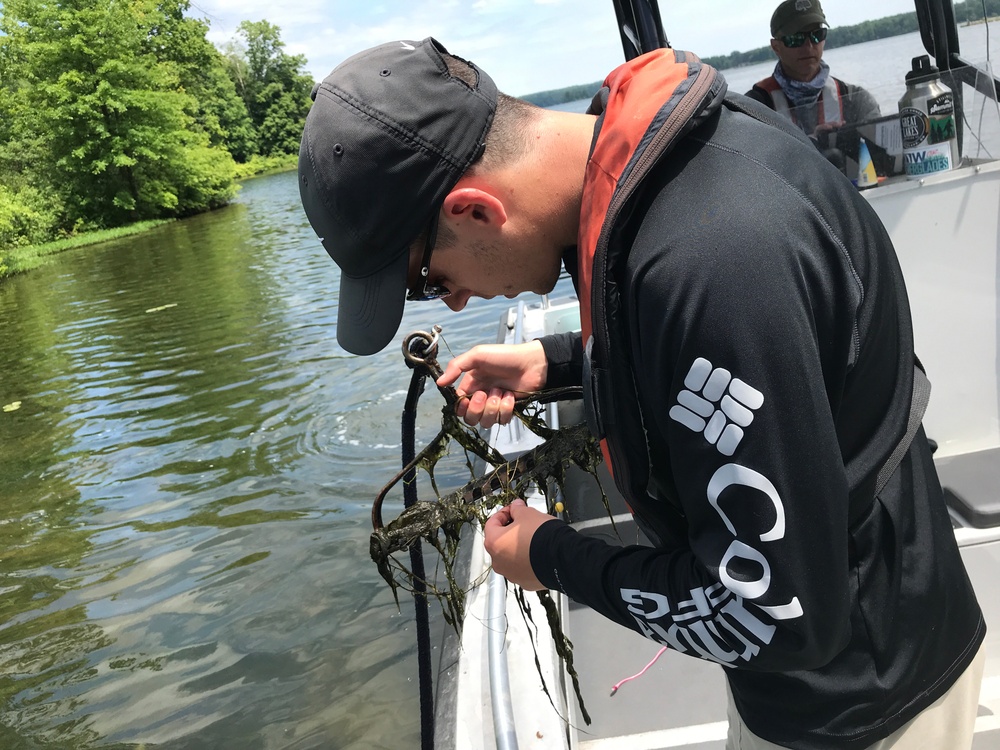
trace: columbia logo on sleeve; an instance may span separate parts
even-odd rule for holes
[[[685,389],[678,394],[677,401],[668,414],[671,418],[695,432],[701,432],[707,441],[716,447],[722,455],[732,456],[744,437],[744,429],[752,423],[755,411],[761,407],[764,399],[762,393],[738,378],[734,378],[728,370],[714,367],[707,359],[699,358],[694,361],[684,381]]]

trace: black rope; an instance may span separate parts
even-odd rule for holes
[[[434,738],[433,677],[432,673],[428,602],[422,544],[418,538],[409,548],[411,570],[413,574],[413,594],[415,610],[421,722],[421,750],[433,750]],[[427,372],[422,368],[414,368],[401,421],[402,443],[402,464],[405,468],[415,457],[415,428],[417,403],[423,391]],[[417,501],[416,472],[415,466],[403,479],[404,487],[404,507],[409,508]]]

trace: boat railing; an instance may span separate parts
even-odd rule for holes
[[[505,647],[506,637],[506,580],[495,572],[491,571],[489,576],[486,626],[488,630],[488,670],[494,733],[497,750],[518,750],[518,745],[515,728],[514,712],[511,697],[509,669]]]

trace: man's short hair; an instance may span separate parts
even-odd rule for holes
[[[527,125],[540,109],[534,104],[498,91],[496,109],[492,125],[487,133],[484,153],[470,167],[470,174],[481,170],[485,172],[515,163],[527,154],[532,144],[526,136]],[[464,60],[449,54],[442,54],[451,75],[464,81],[471,86],[475,84],[475,70]]]

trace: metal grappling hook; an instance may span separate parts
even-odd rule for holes
[[[549,432],[544,443],[517,457],[508,461],[478,435],[471,435],[461,444],[492,466],[493,470],[440,500],[460,499],[462,503],[471,504],[490,494],[504,489],[534,473],[544,476],[554,474],[562,458],[572,456],[582,457],[592,451],[585,423],[567,428],[559,434]],[[422,375],[436,380],[444,373],[436,359],[442,326],[434,325],[431,332],[416,331],[403,338],[403,355],[407,365],[413,369],[415,377]],[[445,429],[418,455],[408,454],[409,459],[404,466],[383,488],[374,501],[371,514],[373,530],[377,533],[383,529],[382,510],[383,502],[390,489],[407,476],[427,456],[432,454],[446,437]],[[576,386],[552,389],[516,399],[514,408],[519,414],[528,403],[544,404],[554,401],[581,397],[581,388]],[[461,399],[453,386],[437,386],[447,403],[446,410],[454,414],[454,408]],[[416,392],[408,395],[407,413],[415,409]],[[409,403],[411,396],[415,403]]]
[[[444,373],[437,360],[439,338],[443,327],[439,325],[433,325],[431,333],[416,331],[406,336],[403,342],[403,357],[409,367],[418,371],[422,369],[426,371],[427,376],[436,381]],[[447,403],[452,406],[458,402],[459,398],[454,386],[438,386]]]
[[[414,375],[404,412],[411,420],[416,408],[416,402],[423,389],[423,378],[430,377],[435,381],[444,373],[437,360],[438,347],[442,326],[434,325],[430,333],[423,331],[415,331],[404,338],[402,346],[403,356],[407,366],[414,370]],[[416,456],[409,452],[404,455],[405,465],[380,492],[372,506],[372,523],[374,531],[379,532],[383,527],[381,511],[383,502],[390,489],[412,472],[433,446],[444,438],[443,432],[427,447]],[[448,404],[446,408],[452,410],[460,399],[454,387],[450,386],[437,386]],[[412,425],[407,437],[412,443]]]

